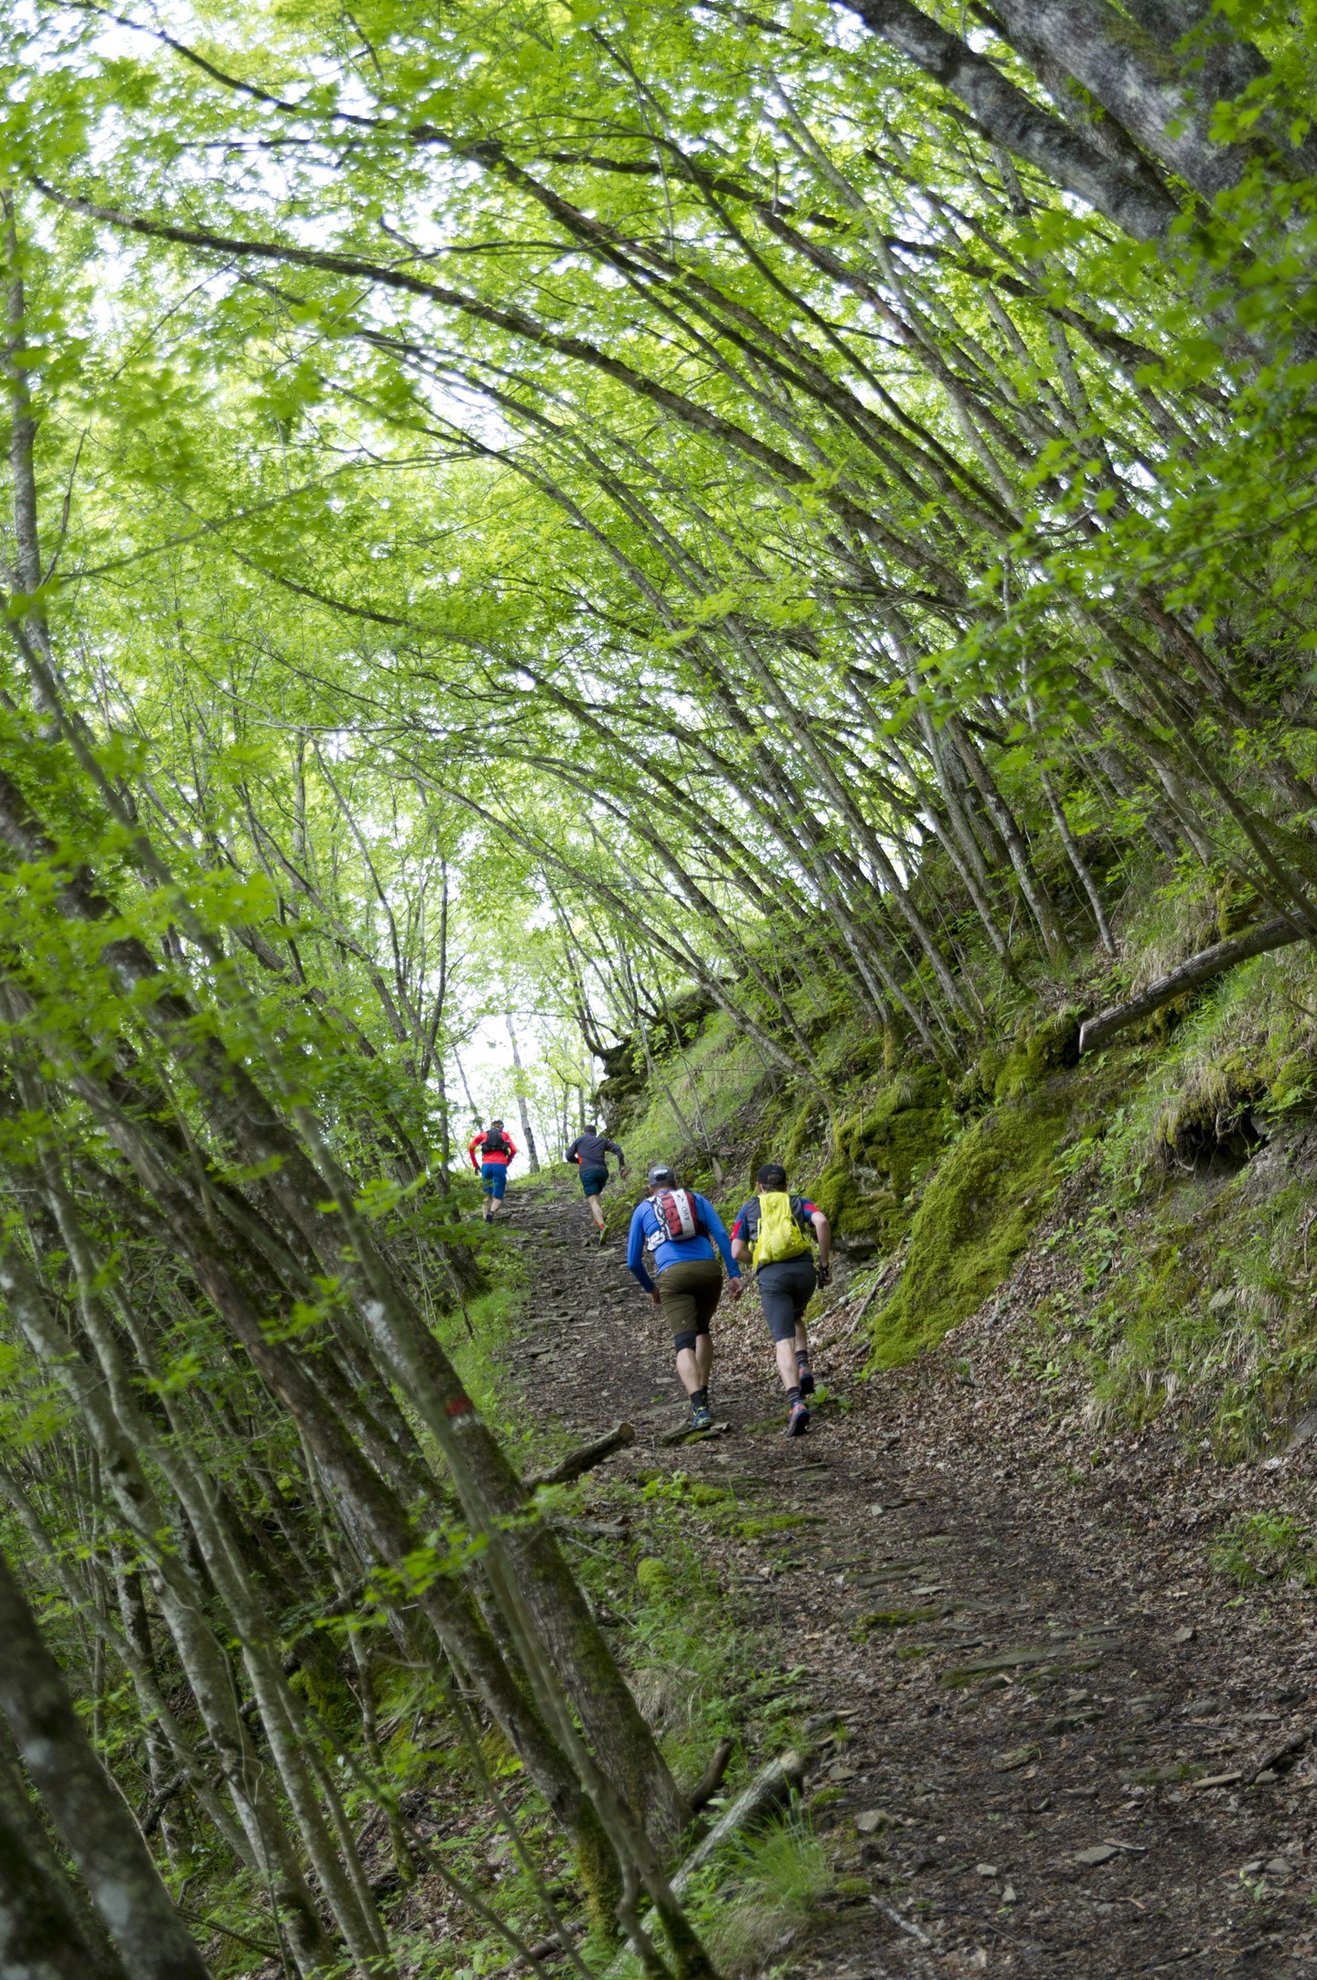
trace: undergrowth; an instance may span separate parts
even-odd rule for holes
[[[1076,1061],[1080,1011],[1117,1001],[1256,916],[1258,905],[1232,878],[1174,871],[1158,885],[1151,861],[1133,873],[1117,963],[1074,962],[1004,984],[976,1056],[957,1071],[931,1064],[833,993],[812,1025],[817,1090],[768,1076],[720,1016],[685,1049],[672,1089],[685,1079],[685,1111],[723,1122],[710,1141],[676,1151],[730,1217],[760,1160],[782,1159],[794,1188],[810,1195],[830,1216],[843,1269],[889,1268],[889,1293],[869,1310],[871,1373],[905,1363],[932,1348],[1006,1282],[1020,1257],[1042,1242],[1055,1262],[1054,1285],[1017,1324],[1020,1376],[1081,1391],[1088,1426],[1145,1426],[1168,1413],[1189,1440],[1228,1460],[1270,1448],[1317,1395],[1317,1339],[1310,1318],[1317,1285],[1310,1207],[1317,1152],[1317,964],[1306,945],[1252,959],[1200,994],[1163,1009],[1096,1057]],[[674,1119],[651,1094],[637,1124],[637,1149],[673,1156]]]
[[[1260,1512],[1243,1517],[1221,1534],[1211,1549],[1211,1566],[1240,1586],[1245,1588],[1262,1582],[1294,1580],[1309,1588],[1317,1587],[1317,1533],[1290,1516]]]

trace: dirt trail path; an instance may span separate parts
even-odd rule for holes
[[[1142,1974],[1317,1976],[1317,1760],[1303,1739],[1314,1723],[1314,1644],[1286,1630],[1259,1660],[1257,1631],[1236,1630],[1228,1612],[1195,1605],[1115,1519],[1074,1537],[1025,1493],[996,1486],[972,1450],[942,1469],[895,1430],[890,1394],[824,1355],[818,1373],[831,1395],[808,1438],[789,1442],[757,1300],[719,1311],[711,1404],[732,1433],[671,1447],[660,1440],[682,1422],[668,1345],[624,1266],[625,1206],[612,1203],[608,1244],[595,1251],[580,1197],[546,1184],[511,1198],[510,1238],[531,1253],[534,1327],[512,1350],[513,1371],[532,1412],[590,1436],[627,1417],[639,1441],[613,1463],[629,1471],[666,1467],[737,1490],[750,1514],[801,1513],[802,1524],[755,1542],[719,1542],[719,1568],[781,1640],[783,1669],[804,1664],[815,1747],[808,1790],[835,1789],[818,1813],[846,1869],[869,1879],[784,1952],[780,1973],[838,1976],[1004,1974],[1103,1980]]]

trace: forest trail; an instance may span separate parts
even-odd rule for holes
[[[948,1451],[945,1469],[895,1431],[887,1382],[858,1380],[858,1355],[819,1354],[822,1403],[809,1438],[789,1442],[757,1299],[719,1309],[711,1408],[730,1433],[672,1446],[661,1441],[683,1422],[667,1341],[623,1263],[628,1195],[610,1197],[608,1242],[595,1249],[584,1204],[566,1185],[538,1184],[511,1195],[508,1238],[528,1255],[530,1328],[509,1349],[510,1372],[533,1417],[590,1438],[626,1418],[638,1435],[606,1473],[668,1470],[735,1491],[747,1521],[796,1514],[792,1527],[741,1540],[709,1528],[711,1564],[742,1615],[779,1642],[782,1672],[804,1666],[800,1709],[814,1741],[806,1796],[833,1789],[816,1812],[852,1894],[832,1901],[778,1958],[774,1974],[840,1976],[1011,1974],[1098,1980],[1142,1974],[1317,1975],[1317,1920],[1310,1895],[1317,1856],[1312,1643],[1277,1641],[1272,1654],[1195,1586],[1186,1549],[1165,1559],[1114,1520],[1084,1527],[1082,1545],[1046,1504],[995,1488],[974,1451]]]

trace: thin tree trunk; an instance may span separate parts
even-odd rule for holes
[[[0,1722],[0,1974],[18,1980],[131,1980],[99,1921],[54,1858],[40,1818],[25,1789],[6,1727]]]
[[[531,1174],[537,1174],[541,1168],[530,1118],[525,1088],[524,1075],[512,1013],[507,1011],[505,1018],[513,1062],[515,1087],[521,1125],[527,1151],[528,1165]]]
[[[133,1980],[209,1980],[208,1969],[177,1912],[124,1803],[86,1737],[59,1670],[43,1642],[33,1616],[4,1557],[0,1553],[0,1640],[6,1648],[0,1662],[0,1707],[30,1777]]]

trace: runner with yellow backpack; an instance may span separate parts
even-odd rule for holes
[[[787,1396],[789,1411],[785,1434],[794,1437],[807,1433],[811,1416],[805,1399],[816,1390],[803,1316],[816,1287],[829,1283],[831,1232],[827,1215],[806,1197],[788,1195],[786,1171],[781,1165],[769,1163],[757,1169],[756,1195],[742,1206],[731,1230],[731,1254],[738,1263],[753,1263],[764,1313],[775,1347],[777,1368]],[[817,1267],[810,1251],[815,1238],[820,1249]]]

